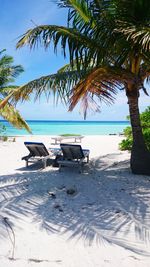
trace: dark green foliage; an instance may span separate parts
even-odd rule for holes
[[[142,129],[145,142],[148,149],[149,151],[150,149],[150,106],[142,113],[141,113],[140,117],[141,121]],[[128,150],[130,151],[132,147],[133,142],[132,131],[131,127],[128,127],[124,129],[124,135],[126,138],[122,140],[119,146],[121,150]]]
[[[148,109],[145,110],[145,112],[141,113],[140,118],[141,118],[141,122],[143,129],[147,130],[145,129],[150,129],[150,106],[146,108]]]
[[[120,150],[124,151],[127,150],[131,151],[133,141],[132,137],[128,137],[128,138],[122,140],[120,144],[119,145]]]
[[[2,139],[4,142],[8,141],[8,136],[4,135],[2,138]]]

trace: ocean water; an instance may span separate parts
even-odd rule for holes
[[[65,133],[71,134],[92,135],[100,135],[117,134],[122,132],[125,127],[130,126],[130,123],[127,121],[37,121],[29,120],[31,121],[27,121],[27,122],[31,129],[33,135],[52,135],[67,134]],[[10,136],[25,135],[29,135],[28,131],[23,130],[19,130],[10,125],[8,122],[0,120],[0,124],[1,123],[6,126],[6,135]]]

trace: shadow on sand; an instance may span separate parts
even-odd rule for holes
[[[16,230],[17,220],[24,220],[25,217],[30,217],[33,223],[39,223],[40,227],[51,233],[58,232],[63,235],[68,234],[70,239],[80,240],[81,238],[85,243],[90,245],[94,242],[98,244],[105,243],[109,243],[113,245],[117,245],[141,255],[150,255],[148,251],[143,249],[139,244],[145,244],[150,241],[150,208],[148,204],[150,197],[150,181],[148,177],[132,175],[127,161],[117,162],[113,163],[110,155],[110,162],[106,165],[106,158],[108,159],[109,155],[104,156],[91,161],[84,173],[80,174],[75,170],[70,170],[65,168],[60,174],[57,168],[48,168],[45,170],[41,170],[41,166],[32,166],[27,169],[22,169],[22,173],[0,176],[0,220],[7,217]],[[7,238],[5,226],[1,223],[0,228],[1,238]],[[74,189],[74,194],[67,194],[67,189]]]

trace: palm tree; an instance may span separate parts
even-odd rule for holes
[[[17,44],[17,49],[27,44],[31,48],[35,48],[38,44],[42,45],[47,49],[52,42],[54,45],[54,53],[57,49],[60,43],[65,57],[67,48],[69,52],[70,63],[53,75],[45,76],[30,82],[16,90],[15,94],[16,98],[23,99],[35,91],[35,97],[39,97],[43,92],[49,95],[52,92],[66,102],[69,106],[70,112],[80,100],[85,116],[88,109],[93,108],[98,112],[100,101],[113,102],[116,93],[120,90],[124,90],[128,101],[133,137],[133,145],[131,153],[131,168],[133,173],[150,175],[150,154],[147,149],[144,141],[141,127],[138,102],[141,90],[148,94],[143,84],[150,81],[150,9],[149,0],[59,0],[58,5],[64,8],[68,8],[68,26],[42,25],[29,30],[23,35]],[[5,104],[9,98],[9,96],[1,105]]]
[[[3,99],[12,93],[13,93],[17,86],[11,85],[9,84],[13,82],[14,82],[14,78],[24,71],[22,66],[20,65],[13,65],[13,58],[10,56],[6,55],[2,55],[5,51],[6,50],[1,50],[3,51],[0,51],[0,96],[0,104],[3,100]],[[19,129],[24,128],[29,132],[31,132],[31,131],[28,125],[17,110],[15,108],[12,104],[8,102],[1,110],[0,108],[0,116],[1,116],[8,121],[14,126]]]

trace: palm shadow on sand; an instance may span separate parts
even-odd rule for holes
[[[0,176],[0,219],[7,217],[12,224],[16,229],[16,221],[22,220],[26,217],[30,217],[33,223],[39,223],[40,227],[50,233],[58,233],[62,235],[69,234],[69,240],[81,240],[90,245],[95,242],[99,245],[102,243],[108,243],[122,247],[138,254],[150,256],[149,252],[138,245],[138,242],[144,244],[149,241],[150,227],[150,209],[148,204],[150,195],[150,182],[148,177],[135,176],[130,173],[129,165],[127,161],[117,162],[113,163],[113,154],[91,160],[89,165],[81,175],[75,170],[64,169],[60,174],[57,168],[43,170],[32,167],[21,174],[16,174]],[[3,239],[7,238],[5,227],[1,223],[0,230],[0,234]],[[74,189],[75,194],[67,194],[67,189]],[[105,160],[110,156],[110,161],[108,165]],[[132,232],[132,243],[130,238]]]

